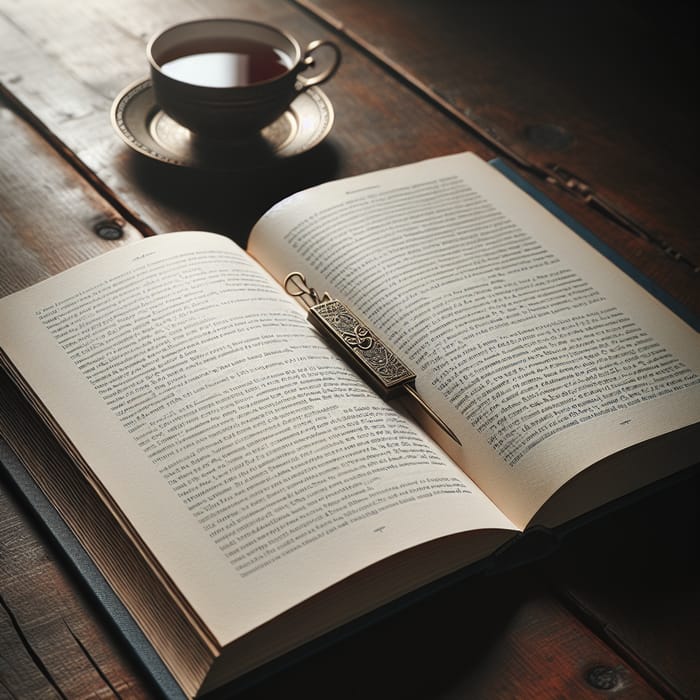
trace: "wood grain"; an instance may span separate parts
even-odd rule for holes
[[[94,1],[57,7],[51,0],[34,0],[0,15],[5,60],[0,66],[0,81],[64,148],[66,153],[84,165],[104,194],[122,203],[128,216],[144,232],[201,228],[222,233],[244,245],[251,226],[269,206],[291,192],[326,180],[461,150],[473,150],[486,159],[497,153],[459,121],[439,113],[412,86],[395,80],[374,57],[354,48],[354,44],[283,1],[262,5],[251,2],[173,2],[156,10],[152,4],[126,0],[117,8]],[[311,153],[262,171],[212,176],[154,162],[131,152],[113,133],[108,117],[112,99],[126,84],[145,75],[144,45],[152,32],[176,20],[225,14],[261,19],[286,27],[304,43],[313,38],[333,36],[340,44],[345,58],[337,75],[323,88],[334,103],[337,121],[329,139]],[[634,237],[587,206],[553,187],[548,194],[639,270],[695,312],[700,312],[697,278],[689,268],[661,253],[657,245]],[[389,3],[361,16],[376,18],[376,26],[387,29],[387,40],[414,45],[416,37],[401,23],[385,24],[399,8]],[[672,226],[687,243],[697,240],[693,231]],[[648,193],[635,191],[635,202],[651,201]],[[445,44],[435,44],[436,59],[444,58]],[[453,45],[451,50],[468,52],[470,43]],[[509,111],[511,122],[524,128],[525,122]],[[402,52],[399,57],[411,69],[410,56]],[[100,37],[100,41],[80,41],[83,36]],[[429,15],[418,25],[430,29]],[[674,175],[662,179],[671,189]],[[434,13],[444,23],[445,13]],[[445,36],[435,29],[442,42]]]
[[[116,697],[126,699],[148,698],[152,691],[149,683],[100,617],[95,605],[81,590],[72,574],[46,543],[46,533],[37,530],[30,516],[5,483],[0,479],[0,627],[0,698],[6,699]]]
[[[6,99],[0,94],[0,232],[0,296],[27,286],[89,258],[141,237],[138,231],[124,220],[120,213],[95,192],[92,186],[76,173],[37,132],[10,108]],[[121,232],[121,237],[116,240],[106,240],[97,235],[104,227]]]
[[[148,233],[194,227],[217,231],[244,243],[249,228],[261,212],[284,195],[317,182],[460,150],[474,150],[487,159],[497,152],[455,118],[440,111],[407,81],[397,81],[375,57],[291,3],[177,1],[168,4],[130,0],[115,2],[56,3],[50,0],[21,3],[0,0],[0,82],[4,96],[0,115],[0,295],[14,291],[87,258]],[[248,698],[311,697],[513,698],[605,697],[652,698],[659,692],[686,692],[697,679],[688,651],[698,645],[691,624],[670,623],[697,604],[696,588],[672,605],[665,596],[680,595],[672,585],[653,598],[640,589],[625,602],[625,588],[611,596],[603,573],[591,578],[580,575],[575,559],[554,572],[539,569],[467,581],[437,595],[297,665],[244,694]],[[211,176],[153,163],[129,151],[113,133],[108,116],[112,100],[122,87],[145,73],[144,44],[151,32],[175,20],[232,13],[285,25],[303,41],[330,36],[341,42],[345,60],[338,75],[324,88],[337,110],[336,126],[327,142],[311,153],[262,172]],[[0,698],[153,697],[148,681],[6,482],[0,482]],[[697,294],[678,265],[645,241],[639,241],[564,193],[552,191],[552,197],[676,296],[698,306]],[[20,432],[26,422],[7,383],[0,385],[0,415]],[[614,571],[625,586],[639,571],[632,555]],[[95,233],[103,225],[121,227],[124,237],[106,242]],[[412,35],[397,26],[382,39],[411,45]],[[572,550],[591,562],[595,539]],[[679,643],[689,645],[676,653],[673,632],[681,629]],[[563,605],[543,581],[551,581],[562,594]],[[508,125],[522,117],[509,115]]]
[[[700,309],[698,286],[700,242],[696,234],[695,193],[699,185],[696,130],[700,113],[690,97],[697,63],[697,44],[688,25],[664,7],[618,5],[596,0],[582,8],[546,0],[532,2],[460,3],[450,1],[392,0],[379,4],[366,0],[349,3],[338,0],[296,0],[391,69],[458,120],[488,138],[499,152],[541,173],[559,166],[644,230],[657,250],[648,250],[628,231],[626,240],[594,225],[592,229],[696,312]],[[675,259],[675,266],[662,258]]]
[[[700,617],[700,526],[700,470],[696,469],[674,483],[595,522],[569,537],[557,555],[545,564],[552,586],[562,592],[562,600],[593,629],[625,658],[632,660],[667,697],[694,698],[700,689],[700,669],[696,661],[698,645],[697,621]]]
[[[12,13],[0,14],[5,60],[0,66],[0,82],[103,183],[105,188],[127,206],[135,221],[145,222],[154,232],[198,228],[223,233],[244,244],[250,227],[267,208],[287,194],[322,181],[460,150],[478,150],[485,158],[493,153],[457,124],[447,120],[410,89],[397,83],[372,61],[339,38],[344,59],[336,76],[322,87],[335,107],[336,121],[330,136],[319,148],[299,158],[262,171],[217,175],[188,171],[149,160],[130,151],[115,134],[108,118],[113,99],[126,85],[146,75],[145,44],[151,33],[176,21],[197,17],[231,15],[268,21],[286,28],[304,45],[314,38],[327,38],[332,34],[289,3],[230,2],[226,1],[150,3],[128,0],[106,6],[97,0],[59,7],[51,0],[38,0],[12,7]],[[101,38],[97,41],[83,41],[85,36]]]
[[[29,515],[3,479],[0,483],[0,698],[80,698],[95,697],[147,698],[150,692],[148,683],[135,672],[136,666],[97,616],[97,611],[46,541],[46,533],[37,529]],[[141,238],[140,234],[111,206],[38,134],[0,98],[0,294],[10,293],[121,244]],[[6,376],[0,386],[0,423],[15,420],[19,434],[26,433],[26,421],[20,415]],[[104,226],[121,229],[123,235],[117,241],[104,240],[95,233]]]
[[[534,571],[506,575],[477,577],[435,595],[428,601],[414,605],[406,611],[336,645],[310,660],[276,676],[241,697],[253,700],[290,694],[320,699],[327,696],[328,688],[333,687],[333,697],[342,700],[361,697],[376,698],[405,698],[511,700],[515,698],[536,698],[544,700],[567,698],[604,698],[608,693],[593,685],[590,679],[607,673],[611,681],[610,698],[656,698],[661,697],[614,653],[569,614],[565,608],[542,592]]]

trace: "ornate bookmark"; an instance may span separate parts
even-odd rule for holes
[[[440,427],[456,442],[461,445],[458,438],[446,424],[425,402],[416,391],[415,384],[416,376],[367,326],[363,324],[343,302],[331,298],[326,292],[321,298],[314,288],[308,286],[304,274],[292,271],[284,280],[284,288],[290,296],[300,297],[308,309],[308,320],[324,337],[384,399],[391,399],[404,392],[411,396]]]

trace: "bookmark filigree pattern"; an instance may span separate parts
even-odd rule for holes
[[[347,348],[360,358],[363,362],[381,381],[387,388],[414,378],[413,374],[394,353],[351,313],[343,303],[337,300],[332,300],[315,305],[312,310]]]

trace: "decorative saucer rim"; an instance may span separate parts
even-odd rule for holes
[[[178,154],[161,145],[150,133],[150,125],[162,113],[152,96],[152,86],[150,78],[142,78],[131,83],[121,90],[112,103],[110,116],[113,127],[123,142],[133,150],[151,159],[177,166],[208,170],[234,170],[247,169],[271,164],[311,150],[325,139],[331,131],[334,121],[334,112],[332,104],[326,94],[317,86],[311,87],[297,97],[281,118],[293,122],[294,130],[290,137],[282,141],[280,149],[260,154],[255,152],[255,158],[245,159],[252,154],[237,150],[235,142],[219,142],[231,149],[231,161],[226,163],[219,161],[215,163],[199,160],[192,154]],[[133,106],[138,98],[143,101],[145,95],[146,104],[139,107],[141,113],[136,120],[147,137],[142,139],[132,128],[134,121]],[[235,158],[243,155],[243,160]]]

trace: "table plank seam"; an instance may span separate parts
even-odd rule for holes
[[[88,662],[103,681],[107,687],[111,690],[115,697],[121,699],[121,695],[110,681],[106,674],[95,659],[90,653],[86,646],[74,631],[66,619],[62,617],[62,620],[71,636],[75,641],[78,647],[84,655]]]
[[[22,629],[21,625],[14,612],[0,593],[0,607],[5,611],[19,641],[35,665],[37,669],[50,685],[63,700],[68,700],[67,696],[63,693],[60,687],[41,658],[32,645]]]

